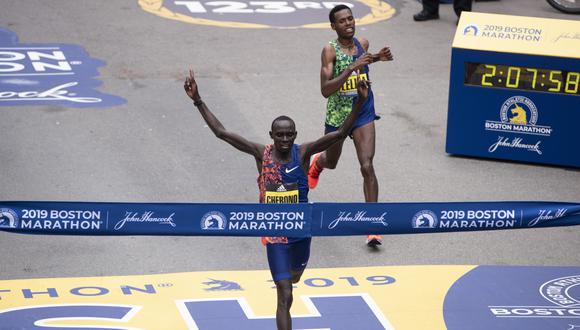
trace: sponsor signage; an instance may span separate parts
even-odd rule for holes
[[[330,28],[328,17],[330,10],[337,5],[344,4],[351,8],[358,25],[370,24],[389,19],[396,13],[395,8],[386,1],[378,0],[336,1],[250,1],[246,0],[228,1],[212,1],[202,0],[198,1],[180,0],[139,0],[138,2],[142,9],[148,12],[164,18],[195,24],[223,27],[248,28]]]
[[[272,234],[279,236],[302,237],[310,236],[310,217],[309,204],[298,207],[291,205],[239,204],[133,203],[94,203],[72,202],[16,202],[4,203],[0,202],[0,230],[52,234],[60,233],[102,235],[192,235],[215,236],[264,236]]]
[[[312,236],[362,235],[366,233],[389,234],[405,234],[437,232],[475,231],[541,227],[554,225],[558,223],[572,223],[580,220],[580,209],[571,205],[540,204],[521,202],[487,202],[477,203],[468,202],[464,203],[331,203],[314,203],[313,213]],[[317,220],[320,219],[320,225]]]
[[[20,43],[15,33],[0,27],[0,106],[19,106],[42,105],[70,107],[106,107],[122,104],[127,101],[119,97],[102,93],[95,89],[102,83],[95,78],[100,74],[97,69],[106,63],[90,57],[80,45],[49,43]]]
[[[580,22],[563,20],[501,15],[471,12],[461,16],[453,43],[451,67],[446,149],[447,153],[481,157],[502,159],[576,167],[580,167],[580,147],[576,142],[576,122],[580,121],[580,113],[576,110],[580,101],[580,58],[578,38],[573,36],[580,36]]]
[[[206,204],[184,203],[94,203],[72,202],[0,202],[0,230],[48,234],[133,235],[246,236],[279,236],[296,237],[360,235],[365,233],[388,234],[404,234],[530,228],[580,225],[580,204],[549,202],[495,202],[435,203],[335,203],[293,204]]]
[[[307,269],[300,282],[295,284],[292,311],[293,327],[298,329],[367,330],[418,329],[477,330],[484,329],[537,330],[573,330],[580,326],[580,267],[539,267],[442,265],[438,266],[407,266]],[[206,330],[223,329],[258,330],[275,329],[276,289],[268,270],[254,271],[216,271],[130,276],[71,278],[50,278],[0,281],[0,328],[13,329],[29,329],[38,327],[88,329],[199,329]]]

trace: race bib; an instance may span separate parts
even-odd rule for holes
[[[342,86],[339,91],[339,94],[342,96],[353,97],[357,96],[357,76],[358,76],[356,72],[352,72],[348,79],[345,82]],[[360,79],[363,80],[368,81],[368,77],[366,73],[362,73],[361,75],[360,73]]]
[[[271,204],[282,203],[299,203],[299,192],[297,183],[290,183],[288,184],[266,184],[265,199],[265,203]],[[263,237],[261,242],[265,245],[267,243],[273,244],[278,243],[288,244],[288,241],[287,237]]]
[[[265,199],[265,203],[271,204],[274,203],[299,203],[299,193],[297,183],[291,183],[289,184],[280,184],[266,185]]]

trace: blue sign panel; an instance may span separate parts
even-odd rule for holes
[[[577,142],[577,124],[580,120],[580,56],[578,50],[578,37],[574,38],[574,31],[580,31],[579,21],[571,21],[479,13],[466,13],[461,18],[454,40],[452,52],[446,148],[447,153],[479,157],[492,158],[576,167],[580,167],[580,146]]]
[[[577,267],[552,267],[548,268],[524,267],[480,266],[466,274],[453,285],[447,294],[444,304],[444,318],[448,330],[461,330],[465,329],[478,330],[498,329],[521,330],[543,330],[547,329],[562,330],[580,329],[580,275]]]
[[[549,62],[541,56],[487,52],[461,49],[453,49],[446,150],[448,153],[472,156],[580,167],[580,148],[577,142],[577,124],[580,120],[580,96],[577,94],[549,92],[560,84],[562,89],[571,88],[574,77],[560,77],[564,74],[580,73],[580,61],[561,58],[551,58]],[[507,83],[509,73],[509,83],[517,84],[520,89],[500,88],[494,85]],[[535,90],[524,90],[527,84],[535,86]],[[522,81],[515,81],[517,76]]]
[[[18,37],[11,31],[0,28],[0,106],[19,106],[44,105],[70,107],[107,107],[127,103],[123,98],[102,93],[95,90],[102,83],[93,77],[100,75],[97,68],[103,66],[106,62],[91,58],[81,46],[68,44],[34,44],[18,43]]]

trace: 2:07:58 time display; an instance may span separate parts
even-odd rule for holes
[[[580,95],[580,72],[538,68],[480,63],[466,62],[465,65],[464,84],[469,85],[483,87],[502,88],[555,93],[569,95]]]

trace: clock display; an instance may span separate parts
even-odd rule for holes
[[[464,84],[468,85],[484,87],[513,89],[574,95],[580,96],[580,72],[539,68],[490,64],[483,63],[465,62]]]

